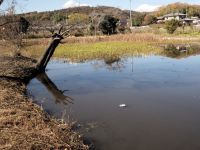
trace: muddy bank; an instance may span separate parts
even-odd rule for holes
[[[27,80],[35,74],[34,66],[36,61],[29,58],[21,57],[22,56],[13,58],[9,57],[0,57],[0,149],[58,149],[67,149],[77,150],[79,149],[84,150],[89,148],[82,143],[80,135],[79,135],[71,130],[72,126],[71,124],[64,123],[59,121],[52,118],[46,113],[42,109],[42,108],[32,102],[26,95],[26,84]]]

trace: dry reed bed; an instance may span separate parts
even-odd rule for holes
[[[64,43],[88,43],[105,42],[121,41],[126,42],[156,42],[160,41],[160,40],[159,36],[154,34],[148,33],[138,33],[134,34],[120,34],[109,36],[97,36],[79,37],[69,37],[63,40]]]
[[[179,35],[162,35],[151,33],[131,33],[129,34],[119,34],[108,36],[96,36],[78,37],[69,37],[63,40],[64,43],[88,43],[105,42],[121,41],[124,42],[154,42],[158,43],[163,42],[172,42],[177,41],[175,42],[184,41],[200,41],[200,37],[195,37]]]

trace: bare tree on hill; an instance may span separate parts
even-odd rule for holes
[[[28,30],[29,25],[30,25],[28,21],[23,17],[22,17],[15,15],[15,12],[16,0],[12,0],[10,4],[6,10],[6,14],[0,18],[0,32],[1,32],[0,36],[0,40],[3,40],[5,45],[7,45],[12,49],[13,55],[18,55],[20,54],[20,50],[22,47],[24,43],[23,40]],[[2,4],[4,0],[0,0],[0,4]]]

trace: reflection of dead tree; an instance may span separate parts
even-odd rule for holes
[[[64,92],[66,91],[63,91],[59,90],[57,86],[50,80],[46,73],[42,73],[38,75],[37,78],[46,88],[53,96],[55,99],[57,103],[62,103],[66,105],[70,103],[74,104],[73,103],[73,99],[71,97],[67,96],[64,95]]]
[[[111,56],[113,57],[104,58],[104,63],[97,61],[99,62],[96,62],[93,64],[96,69],[101,68],[105,68],[105,67],[109,70],[117,71],[121,71],[122,69],[123,67],[124,69],[124,64],[123,60],[119,57],[118,56],[116,57]]]
[[[109,58],[106,58],[104,61],[107,66],[108,69],[111,70],[121,70],[124,66],[122,60],[118,57],[113,57]]]

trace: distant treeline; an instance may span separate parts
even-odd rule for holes
[[[88,22],[91,17],[92,20],[92,17],[108,15],[108,14],[119,18],[123,17],[128,18],[129,14],[127,11],[123,11],[120,9],[112,7],[108,7],[102,6],[96,7],[82,6],[84,7],[79,7],[64,9],[46,12],[29,12],[31,13],[22,14],[24,17],[31,21],[50,21],[54,23],[56,23],[66,20],[72,21],[73,24],[75,22],[73,22],[76,18],[78,22],[79,17],[82,21]],[[69,23],[71,23],[70,21]]]
[[[75,27],[71,31],[71,35],[79,36],[90,35],[94,35],[112,33],[123,33],[130,32],[130,17],[129,10],[122,10],[118,8],[112,7],[101,6],[95,7],[83,6],[85,7],[79,7],[57,10],[53,11],[41,12],[33,12],[17,15],[23,17],[30,23],[30,36],[35,37],[33,36],[37,35],[37,37],[42,37],[46,35],[49,35],[60,27],[57,26],[62,25],[66,27],[72,26]],[[160,7],[157,11],[149,13],[147,12],[142,12],[144,13],[132,11],[132,22],[133,26],[140,26],[153,24],[157,22],[157,17],[165,15],[169,13],[177,13],[177,12],[186,14],[187,13],[189,17],[192,16],[200,17],[200,5],[191,5],[183,3],[173,3],[175,4],[170,4],[166,6]],[[105,31],[104,27],[109,27],[112,23],[114,28],[110,27],[109,32]],[[105,17],[109,15],[111,17]],[[110,18],[113,17],[114,19]],[[1,21],[1,16],[0,21]],[[110,25],[109,23],[110,20]]]

